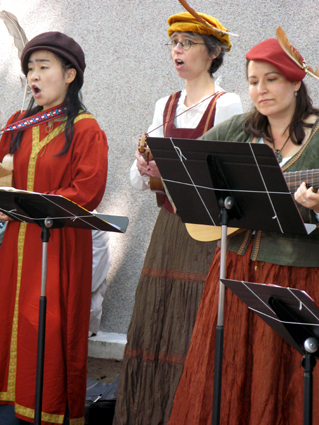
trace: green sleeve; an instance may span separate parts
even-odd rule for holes
[[[247,117],[247,114],[240,114],[242,115],[237,115],[217,125],[212,128],[202,136],[201,135],[200,139],[214,141],[212,140],[221,141],[234,141],[245,142],[252,137],[244,133],[243,128],[243,123]]]

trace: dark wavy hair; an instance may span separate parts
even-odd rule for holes
[[[208,72],[213,75],[221,66],[223,63],[225,53],[228,48],[228,47],[222,44],[217,38],[212,35],[200,34],[196,33],[196,34],[202,38],[205,44],[208,51],[209,56],[213,56],[211,55],[217,56],[212,62],[211,66]]]
[[[311,128],[313,125],[304,121],[308,117],[313,114],[319,116],[319,110],[313,107],[313,103],[308,93],[305,83],[301,80],[301,85],[296,98],[296,107],[291,122],[287,127],[289,131],[289,136],[292,142],[297,145],[301,145],[305,135],[305,128]],[[262,115],[254,106],[243,124],[243,129],[247,135],[248,134],[258,138],[263,138],[273,144],[273,138],[269,126],[268,116]],[[247,59],[246,66],[246,76],[248,76],[248,66],[250,61]]]
[[[78,76],[78,73],[73,81],[73,82],[69,84],[68,90],[64,101],[67,108],[66,118],[67,117],[64,133],[65,137],[65,143],[61,151],[56,155],[62,155],[68,151],[72,143],[74,131],[74,120],[75,118],[81,110],[86,111],[86,109],[82,102],[82,97],[80,91],[81,87]],[[13,154],[20,146],[24,130],[12,134],[8,153]],[[25,114],[18,119],[26,118],[36,114],[42,110],[42,106],[34,106],[35,101],[32,96]],[[67,59],[63,58],[56,54],[55,53],[56,58],[60,61],[64,72],[74,67]]]

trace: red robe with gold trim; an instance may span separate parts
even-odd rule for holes
[[[47,306],[42,418],[45,424],[61,424],[68,404],[70,413],[70,425],[84,424],[83,416],[86,387],[86,369],[91,290],[92,262],[92,241],[91,230],[69,228],[51,229],[48,247],[47,278]],[[33,422],[34,412],[39,306],[41,283],[42,249],[41,228],[37,225],[9,221],[0,251],[0,403],[15,405],[16,416]],[[50,132],[46,132],[46,124],[26,129],[20,147],[14,154],[14,188],[43,193],[59,194],[89,210],[96,208],[103,197],[107,174],[107,156],[108,148],[105,134],[90,114],[82,113],[75,119],[73,140],[69,152],[57,157],[65,142],[62,122],[56,122]],[[8,151],[11,134],[4,134],[0,142],[0,161]]]

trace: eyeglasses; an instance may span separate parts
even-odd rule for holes
[[[193,45],[205,45],[205,43],[196,43],[190,40],[186,40],[181,42],[176,40],[171,40],[170,42],[166,43],[166,47],[167,45],[171,51],[172,50],[179,44],[184,51],[188,51]]]

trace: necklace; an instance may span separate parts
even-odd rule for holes
[[[275,141],[274,144],[274,151],[277,158],[278,163],[280,164],[283,158],[282,157],[281,153],[288,141],[290,137],[290,135],[288,135],[288,137],[284,143],[281,149],[276,149],[275,145]]]

